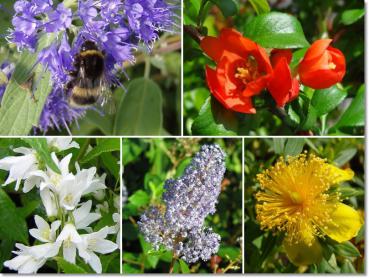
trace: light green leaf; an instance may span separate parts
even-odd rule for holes
[[[31,74],[31,70],[37,59],[37,54],[32,54],[26,51],[21,56],[13,74],[5,90],[0,109],[0,135],[28,135],[33,126],[38,126],[40,116],[47,97],[51,90],[50,74],[48,71],[44,72],[41,65],[37,65],[35,75]],[[37,82],[37,89],[33,92],[35,96],[32,96],[33,87]]]
[[[0,234],[5,237],[9,240],[19,241],[26,244],[28,243],[28,232],[27,225],[25,219],[19,216],[16,206],[4,190],[0,188]]]
[[[126,95],[123,97],[118,109],[115,120],[114,129],[114,135],[160,135],[162,128],[162,93],[160,87],[152,80],[145,78],[139,78],[131,81],[128,86]]]
[[[150,199],[150,197],[145,191],[141,190],[137,190],[134,194],[129,197],[128,200],[129,200],[131,204],[135,205],[137,207],[143,206],[149,203]]]
[[[276,12],[269,13],[260,15],[252,19],[244,28],[244,36],[255,41],[265,48],[276,48],[283,49],[308,47],[309,45],[306,39],[300,22],[293,16],[284,13]]]
[[[41,160],[46,163],[46,165],[56,173],[61,174],[60,170],[52,158],[49,149],[47,141],[45,138],[38,138],[34,139],[27,138],[23,139],[23,140],[31,146],[37,153],[40,157]]]
[[[350,9],[352,10],[347,10],[342,13],[341,18],[341,23],[343,23],[345,25],[350,25],[354,23],[360,19],[365,15],[365,9]]]
[[[266,1],[268,0],[249,0],[250,4],[251,4],[255,11],[258,15],[270,12],[270,7],[268,2]]]
[[[284,138],[273,138],[273,142],[274,152],[277,154],[283,154],[284,150],[285,143],[286,139]]]
[[[356,247],[356,246],[349,241],[347,241],[345,242],[333,245],[334,251],[336,254],[345,257],[357,257],[361,256],[360,252]]]
[[[288,139],[284,149],[284,155],[288,155],[293,156],[297,155],[301,153],[305,144],[305,140],[302,138],[290,138]]]
[[[94,158],[99,156],[103,153],[117,151],[121,150],[120,149],[120,139],[118,138],[112,138],[108,139],[105,139],[99,140],[97,146],[95,147],[82,158],[80,162],[82,163],[82,164],[87,162]]]
[[[181,270],[182,273],[186,274],[190,273],[190,271],[189,267],[186,262],[181,259],[179,259],[180,266]]]

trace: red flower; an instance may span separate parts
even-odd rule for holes
[[[321,89],[328,88],[342,80],[345,74],[346,69],[345,58],[342,52],[339,50],[330,46],[332,39],[322,39],[314,42],[306,53],[298,68],[301,83],[315,89]]]
[[[292,58],[292,54],[291,50],[280,50],[276,49],[271,52],[271,61],[273,68],[273,76],[268,86],[268,90],[276,102],[279,107],[283,107],[287,103],[292,101],[298,96],[299,92],[299,83],[297,79],[292,76],[289,64]]]
[[[216,99],[224,105],[228,109],[243,113],[257,113],[252,102],[252,96],[259,94],[262,89],[266,87],[272,75],[273,71],[266,51],[254,42],[244,37],[238,32],[233,29],[223,29],[218,38],[207,36],[202,39],[200,45],[204,52],[217,63],[216,70],[206,66],[206,76],[209,89]]]

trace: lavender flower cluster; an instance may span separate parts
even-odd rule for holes
[[[19,50],[27,49],[34,52],[40,47],[39,43],[42,36],[47,36],[52,42],[38,53],[38,62],[51,72],[53,85],[53,89],[48,97],[40,118],[39,127],[44,133],[50,128],[68,128],[68,124],[76,120],[84,114],[85,110],[70,107],[68,103],[68,96],[64,89],[69,77],[68,72],[73,70],[73,57],[79,50],[84,41],[89,40],[95,42],[101,51],[105,52],[105,78],[108,84],[122,86],[115,74],[122,69],[123,62],[135,62],[133,52],[143,44],[149,51],[161,31],[174,31],[177,17],[175,10],[180,6],[173,0],[111,0],[107,1],[97,0],[65,0],[60,3],[54,0],[17,0],[14,5],[15,14],[12,20],[13,29],[8,37],[9,41],[16,44]]]
[[[166,190],[163,196],[164,207],[150,207],[142,216],[138,223],[140,230],[144,235],[146,241],[150,242],[156,250],[162,246],[173,251],[175,256],[180,258],[189,263],[193,263],[201,259],[205,261],[210,259],[211,255],[217,252],[219,247],[220,236],[213,232],[211,228],[205,227],[204,221],[207,216],[215,213],[217,201],[221,188],[221,184],[225,171],[225,154],[218,145],[204,145],[195,156],[188,167],[185,170],[183,176],[175,180],[171,179],[166,181],[164,187]]]

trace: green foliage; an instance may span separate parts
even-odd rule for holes
[[[191,139],[123,139],[123,156],[124,172],[123,179],[128,191],[128,201],[123,207],[123,274],[144,272],[157,273],[168,273],[172,265],[173,273],[210,273],[216,270],[231,272],[241,272],[241,251],[239,238],[242,234],[242,217],[241,160],[241,139],[204,139],[195,138]],[[181,260],[176,260],[172,263],[172,252],[163,248],[154,251],[152,246],[144,240],[138,229],[137,224],[141,214],[151,205],[162,205],[161,197],[165,180],[177,177],[181,175],[195,153],[199,150],[200,146],[207,143],[217,143],[226,152],[226,172],[217,206],[217,212],[213,215],[206,218],[207,225],[212,227],[215,232],[220,234],[222,238],[219,253],[213,256],[217,263],[203,262],[198,262],[194,264],[188,264]]]
[[[126,95],[122,98],[114,125],[114,134],[119,135],[160,135],[162,127],[162,93],[159,86],[154,82],[146,78],[139,78],[130,82]]]
[[[341,18],[341,22],[345,25],[350,25],[361,19],[365,14],[365,9],[354,9],[350,10],[347,10],[342,13]]]
[[[276,12],[271,12],[266,14],[260,15],[252,19],[244,28],[244,35],[258,43],[265,48],[277,48],[282,49],[299,48],[308,47],[309,43],[307,42],[300,22],[293,16],[287,14]]]
[[[225,17],[233,16],[237,14],[239,11],[239,5],[237,0],[221,1],[223,0],[209,0],[219,7]]]
[[[305,151],[313,153],[322,158],[326,158],[328,162],[340,167],[352,169],[355,173],[355,177],[352,181],[344,183],[338,187],[342,200],[360,212],[364,212],[364,139],[350,138],[334,138],[330,139],[308,138],[303,139],[295,138],[277,138],[267,139],[245,139],[245,194],[244,198],[245,206],[245,247],[245,273],[252,273],[357,273],[364,273],[364,239],[363,235],[364,225],[359,234],[350,241],[339,243],[332,240],[327,237],[319,239],[323,252],[324,259],[319,264],[302,267],[298,267],[290,263],[281,245],[284,235],[280,232],[262,231],[256,218],[255,207],[256,203],[255,194],[261,188],[256,179],[256,175],[273,165],[280,156],[291,155],[296,155]]]
[[[256,13],[259,15],[261,14],[270,12],[270,7],[267,0],[250,0],[249,2],[253,7]]]

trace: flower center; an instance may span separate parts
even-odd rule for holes
[[[293,204],[300,205],[304,202],[303,201],[301,194],[297,192],[291,192],[290,195],[291,201],[292,199]]]
[[[65,203],[70,204],[72,203],[73,199],[73,195],[69,193],[64,199]]]
[[[335,69],[336,67],[336,65],[332,62],[331,61],[328,65],[329,69]]]
[[[55,186],[58,187],[60,184],[61,179],[61,175],[57,174],[52,174],[50,178],[51,183]]]
[[[51,238],[49,238],[50,236],[50,230],[48,229],[44,229],[42,232],[42,237],[48,240]]]
[[[258,66],[257,62],[253,56],[249,55],[245,63],[242,67],[237,67],[235,75],[236,78],[241,80],[244,84],[246,84],[260,77],[260,73],[258,71]]]

